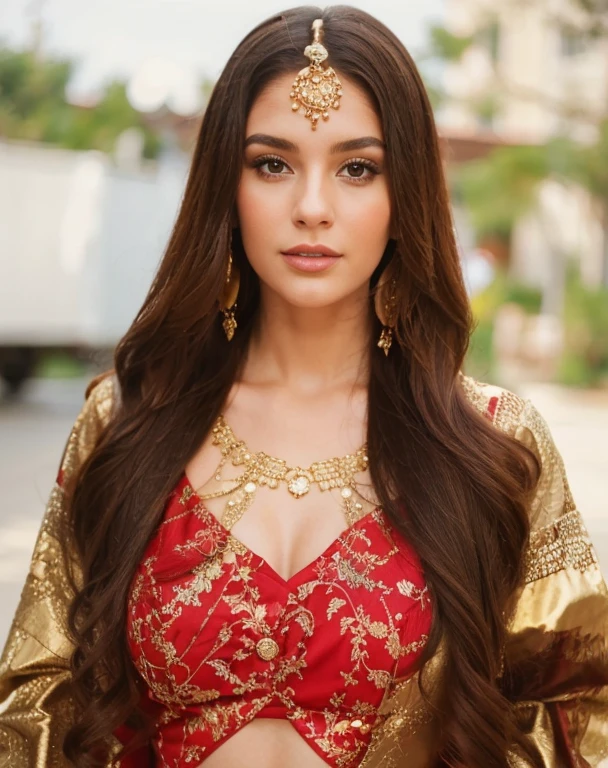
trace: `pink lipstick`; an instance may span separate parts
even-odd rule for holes
[[[286,262],[299,271],[310,272],[315,272],[322,271],[328,268],[341,258],[341,254],[322,244],[300,244],[281,252]]]

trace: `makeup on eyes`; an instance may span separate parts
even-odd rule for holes
[[[380,166],[375,162],[367,158],[356,157],[347,161],[340,166],[338,173],[349,167],[358,166],[368,170],[371,174],[359,176],[345,176],[349,182],[358,183],[368,183],[377,175],[382,172]],[[279,156],[275,155],[267,154],[256,158],[248,164],[252,168],[263,178],[270,178],[274,179],[283,177],[289,174],[279,173],[273,173],[262,170],[262,166],[272,163],[282,166],[289,167],[288,163]]]

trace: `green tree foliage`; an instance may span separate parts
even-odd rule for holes
[[[507,146],[498,148],[482,159],[465,164],[454,176],[454,191],[467,207],[473,225],[479,237],[495,235],[507,240],[516,221],[534,208],[539,184],[550,177],[563,182],[582,180],[584,172],[581,156],[584,150],[566,137],[556,137],[545,144],[539,145]]]
[[[27,139],[47,141],[53,141],[68,120],[69,105],[65,101],[64,92],[73,70],[71,62],[63,60],[50,61],[43,64],[39,63],[31,52],[23,51],[15,52],[5,47],[0,47],[0,134],[10,138],[17,136]]]
[[[608,204],[608,120],[604,120],[598,128],[598,138],[594,144],[580,147],[569,168],[569,172],[572,178],[587,189],[593,197]]]
[[[568,266],[565,300],[565,332],[564,347],[558,375],[560,381],[565,384],[577,386],[597,385],[603,381],[608,381],[608,287],[599,286],[589,287],[582,282],[579,271],[573,263]]]
[[[429,29],[429,40],[430,54],[443,60],[452,62],[459,61],[464,53],[470,46],[473,41],[473,36],[459,36],[439,25],[431,25]]]
[[[530,315],[540,312],[542,297],[539,289],[525,285],[512,279],[504,268],[499,268],[490,284],[472,298],[471,302],[475,319],[475,325],[470,341],[466,363],[466,372],[475,377],[489,382],[500,383],[499,375],[496,369],[497,360],[493,341],[496,316],[500,307],[506,303],[516,304]]]
[[[126,84],[115,80],[107,85],[97,105],[87,108],[71,104],[66,100],[66,89],[74,71],[74,63],[68,60],[56,58],[39,59],[30,51],[15,51],[0,45],[0,136],[11,139],[21,139],[51,143],[69,149],[95,149],[111,153],[117,138],[124,129],[138,127],[144,134],[144,157],[153,158],[157,156],[162,142],[145,123],[142,116],[130,104],[126,95]]]

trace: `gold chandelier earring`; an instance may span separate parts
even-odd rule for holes
[[[232,253],[233,252],[229,251],[227,275],[220,299],[220,308],[224,316],[222,325],[228,341],[232,341],[237,324],[235,314],[236,304],[240,283],[240,274],[238,269],[233,262]]]
[[[393,330],[396,324],[397,314],[397,282],[395,277],[389,278],[387,274],[387,268],[379,280],[374,297],[374,304],[376,313],[383,327],[377,346],[381,348],[387,357],[391,347],[393,338]]]

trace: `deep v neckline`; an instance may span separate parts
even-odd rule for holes
[[[377,512],[381,512],[381,507],[376,506],[338,534],[319,555],[288,578],[283,577],[265,558],[254,551],[231,532],[209,509],[197,493],[189,479],[185,469],[182,474],[181,486],[179,490],[181,495],[186,487],[188,490],[188,499],[194,502],[195,507],[217,531],[227,539],[231,539],[262,567],[268,572],[271,577],[288,589],[299,586],[302,582],[302,578],[320,562],[328,558],[339,545],[343,543],[344,536],[361,525],[374,517]]]

